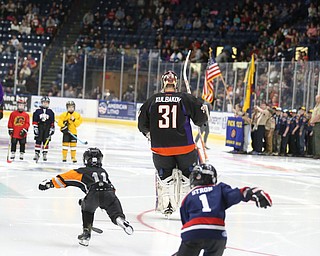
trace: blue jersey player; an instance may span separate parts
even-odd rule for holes
[[[257,207],[266,208],[272,205],[272,201],[269,195],[261,189],[245,187],[241,189],[236,188],[234,189],[222,182],[217,185],[217,173],[214,167],[209,164],[202,164],[194,167],[190,175],[190,184],[192,189],[183,200],[180,210],[181,219],[183,226],[181,232],[182,242],[176,256],[197,256],[203,248],[205,256],[222,256],[226,245],[227,237],[225,227],[225,211],[230,207],[243,201],[246,202],[252,200],[256,202]]]

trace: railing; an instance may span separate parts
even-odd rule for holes
[[[109,49],[93,50],[79,50],[70,54],[64,47],[61,52],[61,73],[56,75],[55,82],[60,91],[60,95],[67,97],[90,98],[103,98],[109,100],[114,100],[138,102],[143,102],[149,97],[161,89],[161,75],[167,70],[172,69],[179,75],[179,90],[186,91],[182,77],[183,62],[168,62],[162,61],[159,50],[119,49],[115,51]],[[256,62],[255,87],[255,105],[265,102],[271,105],[276,105],[286,108],[297,108],[304,105],[307,109],[314,107],[314,97],[320,93],[320,62]],[[232,104],[243,103],[245,88],[244,77],[249,63],[220,63],[219,66],[226,82],[227,89],[218,77],[215,82],[215,96],[214,111],[231,111],[230,99]],[[189,63],[188,68],[188,76],[193,94],[201,98],[205,71],[207,63]],[[48,94],[52,89],[51,85],[42,84],[42,53],[39,59],[38,69],[36,76],[38,87],[38,95]],[[17,89],[19,82],[19,71],[16,67],[13,93],[20,93]],[[6,80],[2,84],[6,87]],[[16,60],[20,59],[17,53]]]

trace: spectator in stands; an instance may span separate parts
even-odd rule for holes
[[[31,29],[30,25],[25,21],[27,20],[22,20],[22,22],[20,26],[19,31],[22,35],[23,34],[29,35],[31,33]]]
[[[31,70],[28,66],[27,63],[25,63],[19,73],[19,79],[22,80],[26,80],[31,74]]]
[[[32,70],[37,67],[37,64],[35,60],[32,56],[31,54],[28,54],[26,59],[23,64],[24,65],[26,65]]]
[[[176,29],[184,29],[187,23],[187,20],[184,14],[182,13],[181,13],[177,22],[175,26]]]
[[[170,57],[170,62],[181,62],[183,59],[183,55],[178,47],[175,47],[173,52]]]
[[[7,4],[5,6],[6,15],[8,16],[13,15],[16,13],[16,4],[11,0],[9,0]]]
[[[194,41],[193,44],[193,49],[190,55],[190,61],[193,62],[197,63],[201,63],[202,61],[203,54],[201,49],[200,48],[200,43],[196,41]]]
[[[126,91],[123,95],[122,99],[124,100],[122,101],[130,102],[134,102],[134,89],[133,85],[129,85]]]
[[[127,15],[125,21],[125,25],[127,29],[131,32],[134,32],[135,30],[135,23],[131,15]]]
[[[115,14],[115,18],[116,18],[120,21],[124,19],[125,17],[125,13],[124,9],[120,6],[119,6]]]
[[[43,35],[45,32],[45,30],[41,23],[40,23],[36,29],[35,31],[37,35]]]
[[[12,68],[11,67],[6,75],[5,74],[4,81],[5,91],[8,93],[12,93],[14,85],[14,77],[15,79],[14,69]]]
[[[31,22],[31,27],[32,31],[33,31],[35,32],[37,28],[40,24],[40,21],[38,15],[35,14]]]
[[[164,26],[166,30],[170,30],[174,27],[174,23],[172,18],[170,17],[172,16],[167,16],[167,17],[164,23]]]
[[[214,27],[214,23],[211,18],[208,18],[208,19],[205,25],[205,29],[209,31],[213,30],[215,26]]]
[[[56,30],[56,25],[57,25],[55,20],[53,19],[51,15],[50,15],[46,21],[46,32],[49,34],[55,34]]]
[[[84,25],[86,25],[90,27],[92,24],[94,20],[94,16],[91,10],[89,10],[84,16],[82,20]]]
[[[195,17],[194,22],[193,20],[192,28],[195,30],[200,30],[202,26],[202,23],[200,19],[198,18],[200,17]]]
[[[20,28],[19,24],[18,24],[17,20],[13,20],[11,24],[11,31],[19,32]]]

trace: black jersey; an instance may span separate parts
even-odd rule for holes
[[[71,170],[65,173],[57,175],[56,177],[51,180],[56,188],[63,188],[69,186],[74,186],[80,188],[83,192],[87,193],[90,189],[93,186],[97,184],[102,183],[105,185],[109,185],[109,187],[113,187],[109,179],[108,173],[102,168],[100,167],[84,167],[72,170]]]
[[[168,92],[166,93],[158,93],[150,97],[141,107],[138,120],[138,128],[145,135],[150,131],[151,144],[151,148],[153,152],[164,156],[177,155],[188,153],[195,149],[190,121],[191,119],[195,125],[200,126],[204,124],[208,119],[202,103],[200,100],[189,94],[180,92]]]

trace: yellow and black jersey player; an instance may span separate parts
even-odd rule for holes
[[[76,151],[77,141],[71,134],[75,135],[76,137],[77,133],[77,128],[81,125],[82,121],[82,117],[81,117],[80,113],[76,112],[75,109],[75,105],[74,101],[68,101],[66,104],[67,112],[62,113],[59,118],[58,125],[58,126],[62,128],[59,130],[63,133],[62,146],[62,161],[65,162],[67,161],[67,155],[69,147],[70,147],[71,154],[71,158],[74,164],[77,162],[76,155]]]

